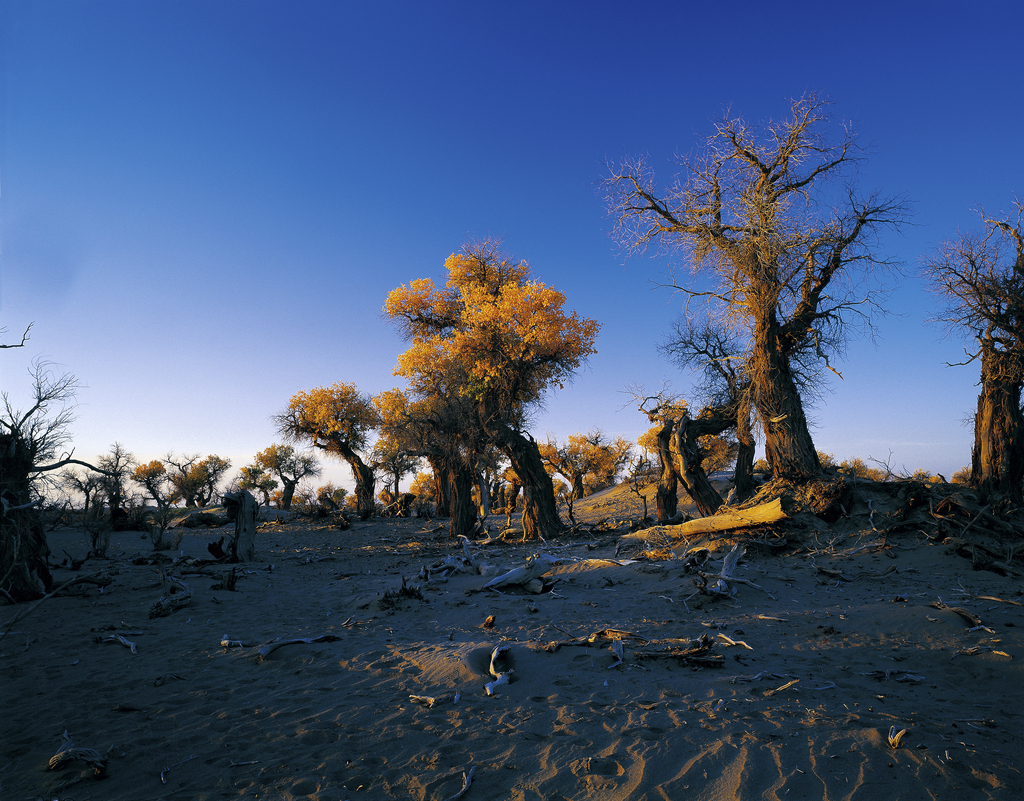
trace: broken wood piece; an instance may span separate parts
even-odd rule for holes
[[[680,659],[687,664],[698,666],[721,666],[725,660],[722,655],[713,653],[715,641],[706,634],[702,634],[696,641],[684,641],[684,646],[677,640],[651,641],[646,648],[638,648],[632,651],[633,656],[639,659],[668,658]]]
[[[510,677],[508,673],[503,673],[497,677],[494,681],[486,683],[484,688],[488,696],[493,696],[496,688],[500,686],[508,684],[510,681]]]
[[[487,695],[492,696],[496,687],[510,683],[513,670],[511,666],[510,645],[495,646],[492,651],[488,668],[490,675],[494,676],[495,680],[486,684],[485,689]]]
[[[160,570],[165,594],[153,605],[149,612],[149,618],[153,618],[167,616],[190,604],[192,599],[192,590],[189,584],[174,576],[167,575],[161,565]]]
[[[257,652],[263,661],[272,653],[278,649],[285,646],[295,644],[309,644],[325,642],[333,642],[342,639],[336,635],[327,634],[316,637],[308,638],[300,638],[268,643],[259,647]]]
[[[937,609],[946,609],[958,615],[966,621],[971,627],[975,627],[981,625],[981,619],[965,609],[957,607],[948,606],[941,601],[934,601],[928,605]]]
[[[470,786],[475,770],[475,766],[472,766],[469,771],[463,773],[463,784],[461,789],[455,794],[444,800],[446,801],[456,801],[466,793]]]
[[[524,585],[530,581],[539,578],[548,572],[551,566],[559,560],[544,554],[534,554],[528,558],[525,564],[493,579],[484,585],[483,589],[494,589],[500,587],[519,585]]]
[[[415,703],[431,708],[438,703],[449,700],[448,696],[433,697],[429,696],[410,695],[409,700]]]
[[[800,680],[798,679],[794,679],[779,687],[772,690],[768,690],[763,693],[763,697],[769,697],[777,693],[787,689],[797,684]]]
[[[613,664],[609,665],[607,669],[615,668],[624,663],[624,652],[623,645],[621,640],[617,640],[612,644],[611,649],[617,660]]]
[[[550,642],[543,646],[544,650],[552,653],[557,652],[562,646],[597,646],[601,647],[625,639],[634,639],[644,643],[649,642],[646,638],[628,631],[613,629],[604,629],[586,636],[563,641],[556,641]]]
[[[899,746],[902,738],[907,732],[906,728],[897,732],[894,724],[888,734],[888,743],[893,749],[897,749]]]
[[[92,766],[95,778],[99,779],[105,776],[107,761],[96,749],[76,747],[69,733],[66,729],[63,734],[64,740],[59,751],[48,761],[48,770],[56,770],[72,760],[80,760]]]
[[[723,506],[716,514],[677,525],[665,526],[665,530],[674,538],[688,538],[693,535],[751,527],[773,523],[789,518],[782,509],[781,497],[770,502],[740,510],[729,508]]]
[[[726,635],[720,633],[716,636],[727,646],[742,646],[749,650],[753,650],[753,648],[743,641],[737,641],[733,640]]]
[[[502,645],[494,648],[491,655],[489,666],[489,671],[491,675],[497,677],[506,672],[512,672],[508,663],[509,661],[508,654],[511,649],[511,645]]]
[[[108,642],[120,644],[130,649],[130,650],[133,655],[137,655],[136,643],[128,640],[121,635],[114,634],[101,638],[96,638],[96,642],[104,643]]]
[[[228,519],[234,522],[234,529],[232,537],[229,543],[229,555],[234,562],[250,562],[255,561],[255,546],[254,542],[259,505],[251,493],[246,490],[241,490],[237,492],[228,492],[223,495],[223,502]]]
[[[986,653],[990,652],[994,654],[1006,657],[1012,660],[1013,656],[1006,652],[997,650],[990,646],[982,644],[981,644],[958,650],[950,658],[951,662],[957,655],[976,655],[982,653]]]
[[[166,777],[166,773],[170,771],[171,768],[192,760],[196,758],[196,756],[192,755],[187,758],[180,761],[164,768],[160,774],[160,779],[162,784],[167,784]]]
[[[253,647],[254,643],[249,643],[239,640],[231,640],[226,633],[220,641],[220,646],[226,649],[235,648],[242,648]]]

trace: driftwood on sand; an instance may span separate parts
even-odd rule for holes
[[[637,645],[630,652],[630,656],[639,659],[675,658],[693,667],[722,666],[725,657],[714,652],[716,642],[705,633],[695,640],[668,639],[650,640],[631,632],[617,629],[603,629],[586,636],[567,640],[549,642],[543,646],[545,651],[553,653],[566,646],[601,647],[608,647],[616,660],[609,668],[616,667],[625,662],[625,656],[623,643],[628,640],[636,641]]]
[[[190,604],[192,599],[192,587],[181,579],[174,576],[167,575],[161,565],[160,569],[163,588],[163,594],[149,611],[149,619],[167,616]]]
[[[558,560],[544,554],[534,554],[528,558],[524,565],[513,569],[492,579],[484,585],[482,589],[494,589],[511,586],[522,586],[535,592],[540,592],[542,585],[538,580],[549,571],[551,567]]]
[[[718,513],[677,525],[664,527],[667,533],[676,538],[688,538],[694,535],[752,527],[779,522],[788,518],[782,507],[781,497],[775,500],[745,509],[735,509],[722,507]]]
[[[488,696],[493,696],[497,687],[510,683],[513,670],[511,666],[511,657],[510,653],[511,645],[502,645],[494,648],[491,655],[489,666],[489,674],[495,677],[493,681],[486,684],[484,689]]]
[[[93,768],[95,778],[100,779],[106,776],[107,760],[98,750],[76,746],[69,732],[65,730],[63,734],[64,741],[59,750],[48,762],[48,770],[55,770],[65,767],[68,762],[75,760],[84,762]],[[65,783],[65,787],[74,781]]]

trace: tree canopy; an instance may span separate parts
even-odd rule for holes
[[[551,387],[562,386],[594,349],[599,323],[564,309],[565,297],[561,292],[531,278],[527,262],[515,261],[502,252],[498,243],[491,240],[467,246],[446,260],[447,282],[441,289],[430,279],[417,279],[390,292],[383,310],[412,344],[399,358],[396,374],[408,379],[411,391],[429,394],[436,374],[444,374],[462,396],[473,400],[475,417],[487,438],[509,458],[522,480],[527,499],[523,525],[529,536],[557,531],[561,527],[554,501],[553,485],[542,464],[536,442],[523,434],[525,417]]]
[[[292,397],[286,410],[274,418],[282,435],[295,441],[307,442],[316,448],[346,461],[353,472],[358,513],[364,520],[375,512],[375,476],[371,466],[364,461],[360,453],[368,447],[370,436],[379,424],[379,416],[369,396],[361,393],[353,383],[337,382],[329,387],[318,387],[309,391],[300,391]]]
[[[742,334],[752,398],[764,431],[766,454],[776,475],[801,480],[821,474],[799,391],[799,367],[811,358],[827,364],[841,351],[851,323],[870,323],[871,313],[881,311],[879,285],[865,292],[864,285],[873,268],[893,265],[878,254],[876,235],[882,227],[899,225],[904,213],[902,201],[873,194],[861,198],[851,184],[833,192],[831,185],[838,179],[849,180],[860,155],[852,129],[845,127],[833,134],[826,101],[813,95],[792,101],[789,117],[754,128],[735,115],[720,120],[697,156],[684,160],[685,173],[665,190],[656,189],[651,171],[640,158],[613,169],[606,183],[617,236],[627,250],[644,250],[653,244],[681,252],[707,284],[672,285],[689,300],[706,303],[712,317]]]

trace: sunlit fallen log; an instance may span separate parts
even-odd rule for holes
[[[663,526],[664,531],[674,538],[688,538],[700,534],[760,526],[789,519],[782,507],[781,497],[767,503],[740,510],[724,508],[716,514],[677,525]]]

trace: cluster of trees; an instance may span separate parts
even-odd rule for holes
[[[439,505],[450,515],[452,535],[469,534],[476,522],[477,504],[489,505],[489,483],[478,480],[478,475],[496,471],[499,460],[507,460],[524,492],[523,527],[528,537],[550,535],[561,529],[553,485],[536,441],[525,431],[528,418],[549,387],[563,384],[593,350],[599,324],[564,309],[564,295],[531,277],[528,265],[503,254],[495,241],[469,245],[446,260],[447,281],[442,288],[425,278],[393,290],[386,299],[384,313],[411,345],[399,358],[395,373],[407,380],[406,389],[392,389],[371,397],[346,382],[297,393],[276,420],[281,433],[346,461],[352,469],[358,510],[363,517],[374,513],[375,470],[363,457],[372,434],[377,433],[377,453],[407,457],[388,461],[389,475],[397,480],[402,471],[415,469],[416,459],[426,460],[433,472]]]
[[[854,181],[857,162],[863,157],[851,127],[833,128],[826,100],[810,95],[792,102],[788,117],[756,128],[735,115],[720,120],[697,154],[683,161],[684,172],[660,190],[647,164],[640,158],[612,167],[605,185],[618,239],[627,251],[643,251],[650,247],[683,255],[695,278],[685,286],[673,280],[669,286],[686,297],[686,310],[665,350],[681,364],[704,372],[706,380],[694,399],[699,411],[691,417],[677,410],[675,399],[655,398],[644,407],[663,427],[662,440],[676,439],[678,470],[664,450],[663,470],[692,485],[698,505],[709,511],[721,500],[701,475],[699,438],[731,422],[738,443],[737,492],[748,492],[755,430],[761,437],[772,474],[793,481],[812,481],[824,473],[807,425],[805,402],[815,391],[852,333],[872,328],[872,315],[883,310],[884,280],[893,263],[879,252],[879,233],[902,225],[907,211],[901,199],[859,193]],[[1024,377],[1024,241],[1022,237],[1022,204],[1016,203],[1016,218],[982,216],[985,231],[951,239],[929,260],[925,273],[947,305],[939,319],[953,331],[977,343],[967,360],[980,359],[982,370],[970,483],[986,497],[996,494],[1020,505],[1024,472],[1024,419],[1020,410]]]
[[[513,260],[493,240],[468,245],[447,259],[444,287],[424,278],[396,288],[385,299],[384,314],[410,344],[394,369],[407,385],[371,396],[344,382],[297,393],[275,420],[283,437],[349,463],[356,484],[351,504],[364,519],[375,512],[377,478],[384,480],[384,499],[401,499],[400,481],[426,461],[432,472],[417,474],[412,493],[423,498],[432,490],[439,509],[450,515],[452,535],[470,533],[479,508],[512,508],[522,487],[524,534],[544,537],[562,529],[552,476],[564,477],[570,502],[610,481],[627,462],[636,476],[656,470],[658,518],[671,519],[680,483],[706,515],[724,503],[706,474],[735,459],[735,493],[742,499],[752,493],[755,443],[760,439],[771,474],[788,481],[813,481],[834,465],[815,449],[804,410],[851,335],[871,329],[894,263],[880,252],[880,233],[903,225],[907,212],[900,198],[858,192],[855,168],[864,155],[850,126],[834,127],[826,101],[814,95],[794,100],[786,118],[755,127],[736,115],[722,118],[667,188],[659,188],[648,165],[639,158],[614,166],[604,184],[616,234],[625,251],[657,250],[679,254],[692,270],[692,281],[668,285],[685,298],[685,311],[662,349],[670,359],[702,376],[690,398],[633,391],[651,426],[638,457],[630,444],[593,432],[538,444],[527,429],[548,388],[562,386],[593,350],[600,324],[566,309],[563,294],[533,278],[526,262]],[[1024,503],[1024,204],[1017,202],[1014,215],[981,215],[982,229],[950,238],[928,259],[923,273],[943,304],[937,321],[971,343],[964,364],[978,360],[982,370],[968,483],[983,495]],[[39,580],[48,585],[44,544],[35,513],[44,481],[55,470],[77,463],[92,473],[67,472],[64,480],[94,506],[102,496],[112,510],[122,507],[132,481],[159,505],[207,503],[231,464],[218,456],[166,458],[139,465],[118,445],[94,467],[58,454],[66,441],[74,377],[54,377],[41,368],[35,377],[35,400],[26,412],[13,408],[5,393],[0,419],[0,588],[17,600]],[[305,478],[319,476],[317,459],[288,445],[273,445],[242,469],[236,484],[288,508]],[[346,500],[330,485],[312,496],[337,507]],[[867,475],[868,467],[851,463],[837,469]]]

